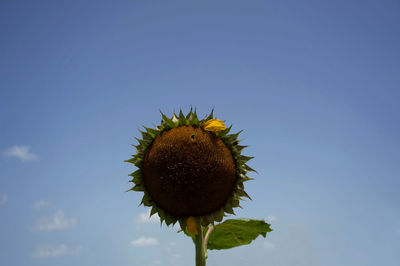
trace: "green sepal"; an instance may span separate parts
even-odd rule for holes
[[[142,155],[144,153],[145,149],[146,148],[140,145],[137,145],[133,147],[137,148],[136,149],[137,154],[140,155],[138,154]]]
[[[178,118],[178,126],[180,126],[187,125],[187,121],[185,116],[183,114],[182,110],[180,110]]]
[[[135,164],[136,160],[135,158],[132,158],[124,161],[130,163]]]
[[[226,137],[225,137],[228,142],[234,144],[232,143],[236,142],[239,135],[243,130],[240,130],[240,131],[234,134],[227,135]]]
[[[182,231],[185,231],[186,227],[186,223],[187,217],[183,218],[179,218],[178,221],[180,225]]]
[[[136,178],[134,177],[141,178],[142,176],[142,174],[140,169],[137,170],[130,174],[128,175],[130,176]]]
[[[240,189],[241,190],[237,190],[236,192],[239,197],[245,197],[251,200],[252,200],[251,198],[244,190]]]
[[[159,208],[158,210],[158,214],[160,218],[160,220],[161,226],[162,224],[165,219],[166,214],[165,213],[163,209]]]
[[[216,211],[211,215],[214,217],[214,221],[219,222],[221,222],[224,216],[224,209],[220,209]]]
[[[170,128],[174,128],[175,127],[175,123],[169,118],[166,116],[161,112],[162,118],[162,125],[166,126]]]
[[[153,202],[150,196],[146,193],[144,193],[141,203],[140,202],[139,207],[142,203],[145,207],[146,206],[150,207],[153,206]]]
[[[151,135],[153,139],[159,134],[159,131],[156,129],[155,129],[144,127],[146,129],[147,133]]]
[[[150,213],[150,217],[154,215],[154,214],[158,212],[158,207],[154,206],[152,206]]]
[[[239,200],[234,198],[232,198],[232,207],[240,207],[239,202]]]
[[[216,132],[216,135],[222,138],[226,137],[224,138],[226,138],[227,133],[228,134],[232,127],[232,125],[226,128],[227,129],[221,130]]]
[[[191,117],[193,113],[193,110],[192,112],[193,108],[191,107],[189,112],[188,113],[185,118],[187,118],[185,119],[190,121]]]
[[[137,138],[135,138],[139,143],[140,146],[145,147],[149,146],[151,144],[152,140],[153,139],[142,139],[144,140]]]
[[[191,121],[192,121],[194,115],[192,107],[191,108],[187,115],[186,116],[186,120]]]
[[[165,222],[167,226],[168,226],[176,221],[176,219],[172,216],[166,213],[165,212],[165,216],[164,219],[165,217]]]
[[[197,115],[196,110],[196,108],[193,113],[191,111],[189,114],[187,117],[187,118],[189,121],[191,125],[195,126],[199,126],[200,124],[200,122]],[[189,119],[188,117],[189,115]]]
[[[243,182],[237,182],[235,189],[235,190],[239,191],[237,190],[244,190],[244,187]]]
[[[131,182],[137,185],[143,184],[142,183],[142,178],[140,177],[134,177],[128,182]]]
[[[142,136],[143,141],[148,142],[150,142],[150,144],[153,140],[153,138],[151,134],[150,134],[146,131],[140,131]]]
[[[248,161],[254,158],[254,157],[249,156],[245,156],[241,155],[239,158],[239,160],[238,160],[240,165],[243,165]]]
[[[214,220],[213,221],[213,217],[210,216],[212,215],[209,215],[201,217],[201,222],[200,222],[202,226],[208,226],[209,224],[213,224]]]
[[[174,112],[173,115],[171,119],[174,124],[177,125],[179,121],[178,118]]]
[[[132,189],[134,191],[145,191],[145,190],[144,186],[140,184],[136,184]]]
[[[139,157],[133,159],[136,161],[133,163],[136,167],[141,168],[143,160],[143,158]]]
[[[208,120],[213,119],[213,117],[214,107],[211,112],[206,119],[202,120],[205,122]]]
[[[243,176],[245,177],[241,178],[241,181],[244,182],[254,180],[256,179],[252,178],[251,178],[247,176]]]
[[[237,151],[240,153],[243,149],[249,147],[245,145],[235,145]]]
[[[226,212],[230,214],[235,215],[234,211],[232,207],[232,204],[229,200],[224,206],[225,213]]]
[[[251,172],[249,171],[256,172],[256,173],[258,172],[246,164],[245,164],[242,166],[246,171]]]

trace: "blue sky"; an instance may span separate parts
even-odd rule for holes
[[[123,161],[135,152],[132,147],[142,125],[151,126],[160,122],[159,109],[168,114],[195,106],[200,116],[205,116],[214,106],[216,116],[232,124],[234,132],[243,129],[242,143],[249,146],[244,153],[256,157],[249,164],[259,172],[251,176],[257,180],[246,183],[246,190],[254,200],[244,202],[236,216],[268,220],[274,230],[266,239],[259,238],[250,245],[224,251],[210,252],[207,265],[352,266],[398,265],[400,258],[400,198],[399,194],[400,150],[399,102],[400,96],[400,5],[398,1],[80,1],[16,1],[2,0],[0,7],[0,265],[78,265],[119,266],[194,265],[194,247],[188,238],[146,217],[147,208],[138,207],[142,193],[124,192],[130,187],[128,174],[135,169]]]

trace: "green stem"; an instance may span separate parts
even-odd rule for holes
[[[204,240],[202,228],[199,218],[195,218],[196,225],[198,233],[195,238],[196,259],[196,266],[206,266],[206,251],[204,247]]]

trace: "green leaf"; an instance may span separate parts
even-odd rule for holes
[[[244,219],[228,219],[222,223],[215,226],[213,231],[212,231],[208,240],[207,248],[211,250],[229,249],[235,247],[249,244],[260,235],[266,237],[267,232],[271,232],[270,224],[269,224],[262,220]]]

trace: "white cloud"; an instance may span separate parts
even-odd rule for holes
[[[267,223],[271,223],[279,221],[278,220],[276,216],[269,216],[265,219]]]
[[[22,146],[14,145],[14,146],[5,150],[4,149],[3,156],[6,157],[15,157],[25,162],[26,161],[38,160],[38,156],[36,154],[29,152],[30,147],[28,146]]]
[[[4,194],[0,196],[0,206],[4,204],[8,201],[8,197],[7,194]]]
[[[181,254],[175,253],[176,254],[171,254],[171,257],[169,259],[169,264],[171,265],[175,265],[177,264],[177,260],[179,260],[181,256]]]
[[[272,243],[268,241],[264,241],[264,244],[263,244],[265,248],[270,249],[276,248],[274,247],[276,246]]]
[[[58,210],[54,215],[46,217],[39,218],[36,222],[34,226],[32,227],[33,231],[49,231],[60,230],[70,228],[76,225],[76,218],[65,218],[65,214],[62,210]]]
[[[48,245],[38,245],[34,251],[31,255],[34,258],[48,258],[55,257],[68,256],[75,255],[81,252],[82,248],[83,247],[79,245],[74,248],[70,248],[66,245],[65,244],[61,244],[57,246],[55,246],[47,244]]]
[[[159,242],[158,241],[156,238],[148,237],[141,237],[137,239],[130,242],[132,246],[138,247],[147,246],[158,245]]]
[[[33,209],[35,210],[39,210],[43,208],[51,205],[51,202],[42,200],[40,200],[33,203]]]
[[[159,217],[157,213],[150,217],[150,209],[149,211],[142,213],[139,214],[136,220],[137,223],[140,224],[146,224],[155,223],[159,223],[160,221]]]
[[[159,260],[154,260],[153,259],[152,264],[156,265],[160,265],[161,263],[161,261]]]

